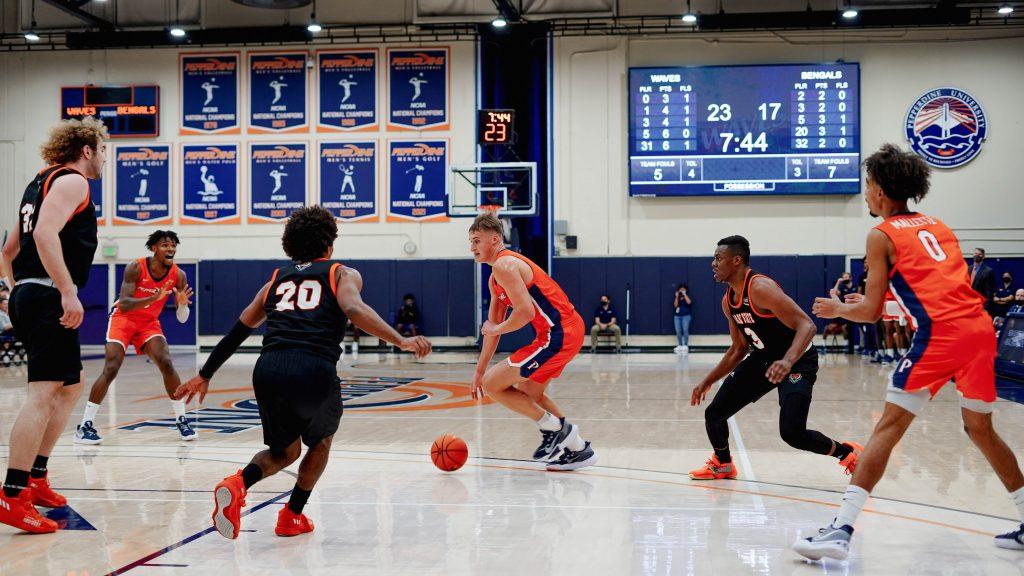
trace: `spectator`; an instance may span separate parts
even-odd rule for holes
[[[689,334],[689,329],[692,317],[692,300],[688,293],[688,285],[682,282],[675,291],[673,302],[674,312],[674,326],[677,339],[677,345],[674,349],[674,352],[680,354],[687,354],[689,350],[688,346]]]
[[[591,352],[596,351],[599,332],[610,332],[614,335],[616,343],[615,348],[617,352],[621,351],[621,329],[617,324],[617,315],[615,310],[610,301],[610,297],[606,295],[602,295],[600,304],[595,311],[595,322],[591,330]]]
[[[1019,288],[1021,289],[1016,290],[1014,299],[1013,303],[1010,308],[1010,313],[1019,313],[1024,314],[1024,288]]]
[[[404,303],[397,313],[395,330],[404,336],[409,337],[418,336],[421,324],[420,313],[415,301],[415,297],[411,294],[406,294],[403,299]]]
[[[833,289],[833,294],[842,301],[846,302],[846,296],[857,291],[854,286],[850,272],[844,272],[837,281]],[[846,339],[846,354],[854,354],[854,336],[853,332],[856,325],[849,321],[841,318],[837,321],[842,327],[843,334]]]
[[[9,316],[9,304],[7,296],[0,296],[0,335],[13,335],[13,326]]]
[[[859,329],[861,336],[861,354],[873,359],[877,352],[877,330],[875,324],[860,324]],[[863,271],[858,278],[856,292],[861,295],[865,295],[868,270],[866,258],[862,260],[863,266]]]
[[[1010,272],[1004,272],[1002,276],[1002,285],[994,291],[991,302],[992,318],[1006,317],[1014,300],[1014,290],[1012,286],[1013,279]]]
[[[984,297],[986,302],[985,309],[992,316],[991,304],[993,295],[995,290],[995,275],[993,270],[988,266],[984,264],[986,251],[982,248],[975,248],[973,259],[974,262],[971,268],[970,273],[971,284],[972,288]]]

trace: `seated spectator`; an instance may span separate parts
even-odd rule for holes
[[[688,293],[688,285],[685,283],[681,283],[674,293],[673,303],[674,313],[674,326],[677,339],[677,345],[673,351],[678,354],[686,354],[689,350],[688,343],[690,331],[689,329],[692,317],[692,300]]]
[[[602,295],[600,305],[596,308],[594,324],[591,329],[591,352],[596,351],[599,332],[612,333],[615,337],[615,346],[616,352],[621,351],[621,329],[617,323],[617,314],[614,308],[611,306],[610,297],[606,295]]]
[[[8,298],[5,294],[0,297],[0,335],[8,336],[9,335],[13,336],[14,328],[9,316],[9,303]]]
[[[420,313],[415,301],[415,297],[411,294],[406,294],[403,299],[404,303],[396,315],[396,323],[395,328],[397,332],[407,337],[413,337],[419,335],[421,323]]]
[[[1013,278],[1009,271],[1002,274],[1002,284],[996,288],[993,294],[990,308],[993,318],[1005,317],[1008,312],[1014,300],[1014,290],[1012,286]]]
[[[1009,312],[1013,313],[1024,313],[1024,288],[1016,290],[1014,300]]]

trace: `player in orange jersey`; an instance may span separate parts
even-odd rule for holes
[[[174,231],[157,230],[148,237],[146,245],[154,255],[133,261],[126,267],[119,297],[110,316],[106,338],[104,369],[92,386],[81,424],[76,429],[75,444],[100,444],[102,440],[94,426],[96,415],[110,384],[116,378],[130,344],[134,346],[137,354],[145,353],[161,372],[165,389],[171,402],[180,439],[187,441],[195,440],[196,434],[185,418],[185,402],[172,398],[181,381],[171,361],[168,345],[158,318],[168,297],[173,294],[179,323],[185,323],[189,316],[189,307],[192,290],[187,283],[186,274],[173,263],[180,240]]]
[[[909,352],[897,361],[890,378],[884,411],[861,456],[836,518],[812,537],[798,540],[792,548],[807,558],[847,558],[854,523],[874,486],[881,479],[892,450],[933,395],[952,378],[961,397],[961,409],[965,432],[986,457],[1024,517],[1024,479],[1014,454],[993,429],[992,412],[996,397],[994,370],[996,343],[991,321],[983,309],[984,298],[971,288],[961,247],[951,229],[935,218],[908,209],[908,200],[920,201],[929,191],[929,167],[916,155],[887,144],[865,161],[867,175],[865,198],[872,215],[885,219],[868,234],[866,254],[869,272],[865,294],[848,297],[845,303],[834,297],[816,299],[812,311],[821,318],[841,317],[857,322],[873,322],[881,315],[887,284],[917,330]],[[995,537],[996,546],[1024,551],[1024,523],[1015,531]]]
[[[526,257],[505,248],[501,221],[490,211],[478,215],[469,229],[470,247],[476,262],[491,265],[492,273],[489,283],[491,299],[488,317],[482,326],[483,343],[473,382],[473,397],[477,399],[482,391],[510,409],[536,422],[542,434],[542,442],[533,455],[534,460],[547,461],[547,470],[573,470],[595,464],[598,458],[589,444],[580,437],[578,426],[567,421],[560,409],[545,393],[548,383],[559,376],[565,367],[578,353],[584,343],[585,325],[561,288],[541,269]],[[488,367],[501,335],[521,329],[530,323],[537,334],[532,343],[514,352],[507,361]],[[514,311],[505,319],[509,307]]]

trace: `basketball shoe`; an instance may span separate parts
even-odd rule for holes
[[[703,467],[689,472],[690,479],[698,480],[735,479],[738,474],[738,469],[733,462],[723,464],[718,460],[717,455],[713,454]]]
[[[92,421],[87,421],[78,426],[77,426],[73,441],[75,444],[90,445],[97,445],[102,442],[102,438],[98,435],[97,431],[94,427]]]
[[[59,508],[67,505],[67,500],[64,496],[54,491],[51,487],[47,477],[41,478],[30,478],[29,483],[29,489],[31,493],[31,500],[34,505],[50,508]]]
[[[0,522],[27,532],[39,534],[44,533],[54,533],[58,528],[57,523],[40,515],[32,504],[32,494],[30,488],[26,488],[16,497],[8,497],[0,491]]]
[[[181,440],[186,441],[192,441],[197,438],[197,434],[191,426],[185,416],[179,416],[177,419],[176,424]]]
[[[578,451],[573,451],[566,447],[562,451],[558,459],[548,463],[546,467],[547,471],[570,471],[593,465],[597,463],[597,456],[591,447],[591,443],[587,441],[582,449]]]
[[[237,539],[240,527],[240,512],[245,505],[246,489],[241,474],[241,469],[236,474],[225,478],[214,489],[215,509],[212,516],[214,526],[223,537],[230,539]]]
[[[852,475],[855,471],[858,459],[863,451],[863,446],[855,442],[843,442],[842,444],[849,447],[851,451],[846,457],[839,461],[839,465],[844,468],[846,475]]]
[[[1017,530],[1008,533],[997,535],[994,540],[996,546],[1001,548],[1015,550],[1024,550],[1024,523],[1022,523]]]
[[[573,435],[578,435],[577,427],[574,424],[567,422],[564,417],[560,418],[561,428],[553,431],[541,430],[542,438],[542,442],[535,451],[532,458],[536,461],[550,460],[554,458],[563,447],[569,442]]]
[[[791,546],[794,551],[811,560],[820,560],[823,556],[839,560],[844,560],[848,558],[850,540],[854,529],[848,525],[835,527],[830,524],[818,530],[817,536],[799,539]]]
[[[314,524],[303,514],[295,514],[286,504],[279,512],[275,533],[277,536],[286,537],[296,536],[301,534],[310,532],[314,530]]]

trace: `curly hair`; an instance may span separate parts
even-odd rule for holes
[[[178,236],[173,230],[156,230],[146,239],[146,247],[151,248],[166,238],[172,241],[176,245],[181,244]]]
[[[885,144],[863,162],[869,178],[879,186],[887,197],[897,201],[913,200],[919,202],[926,196],[930,188],[930,168],[920,157],[912,152],[905,151],[892,144]]]
[[[90,116],[80,119],[63,120],[51,129],[48,139],[41,147],[40,151],[42,159],[49,165],[58,165],[76,162],[82,155],[82,149],[86,146],[97,149],[101,141],[108,140],[109,136],[106,126],[99,119]]]
[[[337,222],[333,214],[322,206],[309,206],[297,210],[292,213],[286,224],[282,239],[282,246],[284,251],[290,259],[296,262],[310,262],[324,256],[338,236]]]

